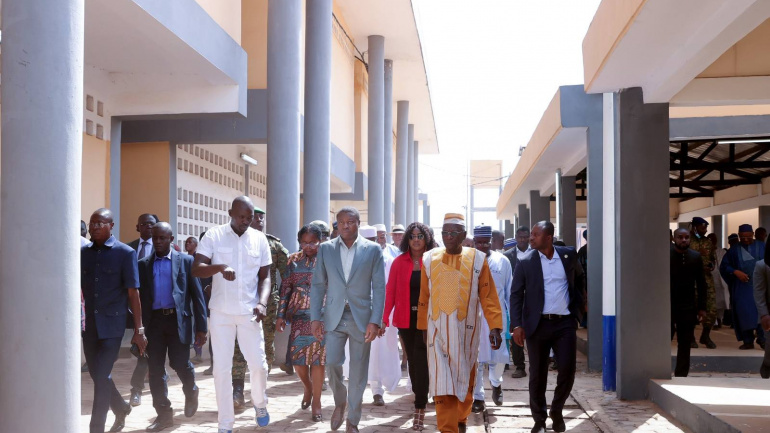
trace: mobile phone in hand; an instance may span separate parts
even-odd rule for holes
[[[148,355],[146,349],[143,355],[142,355],[139,350],[138,346],[134,343],[133,343],[130,348],[130,353],[137,358],[144,357],[142,358],[148,359]]]

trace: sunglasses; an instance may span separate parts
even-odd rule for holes
[[[425,238],[424,234],[420,233],[421,234],[410,234],[409,237],[410,240],[422,240]]]

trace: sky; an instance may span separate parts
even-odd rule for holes
[[[431,226],[440,226],[445,212],[464,212],[467,201],[467,164],[469,159],[503,159],[503,175],[507,176],[516,166],[519,147],[527,144],[543,113],[560,85],[583,84],[582,41],[600,0],[412,0],[427,70],[440,155],[420,155],[419,182],[421,192],[428,194],[431,210]],[[496,206],[494,200],[484,206]]]

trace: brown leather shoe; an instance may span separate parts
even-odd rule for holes
[[[359,433],[359,431],[357,425],[352,424],[349,420],[346,420],[346,433]]]
[[[335,431],[339,429],[342,424],[344,417],[346,406],[344,403],[342,406],[336,406],[331,417],[330,424],[331,430]]]

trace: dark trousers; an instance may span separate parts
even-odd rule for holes
[[[179,338],[177,319],[176,313],[169,315],[162,315],[159,309],[153,312],[151,323],[145,332],[148,342],[147,350],[150,380],[150,389],[153,400],[153,406],[158,413],[171,410],[171,404],[168,398],[167,375],[165,369],[166,354],[168,356],[170,367],[175,370],[183,385],[183,393],[188,397],[197,389],[194,378],[194,369],[190,359],[189,344],[183,344]]]
[[[413,393],[415,394],[415,409],[425,409],[428,401],[429,385],[429,376],[427,356],[427,348],[423,338],[423,331],[417,329],[399,328],[399,335],[402,339],[407,356],[408,364],[408,371],[412,386]]]
[[[677,377],[687,377],[690,366],[690,359],[691,345],[696,321],[695,310],[673,310],[671,322],[671,339],[676,332],[677,337],[677,356],[674,375]]]
[[[90,425],[90,433],[104,433],[105,425],[108,409],[112,409],[116,413],[127,411],[130,407],[118,391],[111,377],[111,371],[119,353],[122,338],[99,339],[95,328],[95,324],[92,320],[86,323],[86,330],[83,334],[83,346],[89,373],[94,383],[94,393]]]
[[[553,320],[541,319],[535,332],[525,340],[527,345],[530,365],[529,382],[530,407],[533,418],[536,422],[545,423],[547,418],[546,388],[549,365],[549,352],[553,349],[558,372],[554,398],[551,404],[551,412],[561,414],[565,403],[571,391],[574,381],[576,369],[576,337],[577,321],[572,316]]]
[[[132,392],[136,391],[141,392],[144,388],[144,380],[147,374],[148,370],[148,359],[140,356],[137,360],[136,365],[130,380],[131,388]]]
[[[511,353],[512,353],[513,363],[516,369],[523,370],[525,369],[525,359],[524,348],[518,345],[511,339],[507,341],[509,341]]]

